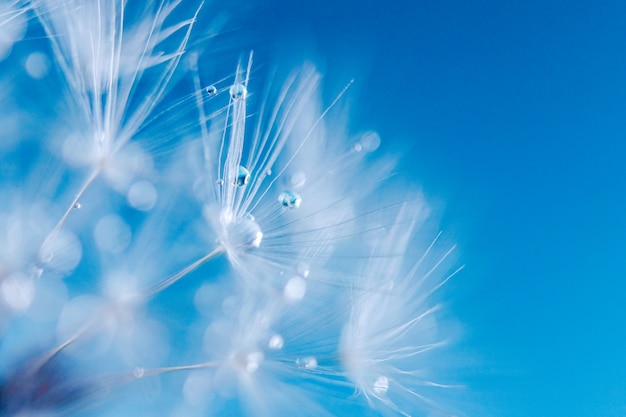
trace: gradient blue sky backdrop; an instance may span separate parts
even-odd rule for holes
[[[458,349],[471,358],[462,373],[470,388],[468,399],[475,402],[476,415],[517,417],[522,416],[626,416],[626,295],[626,125],[626,1],[382,1],[324,0],[311,2],[273,0],[254,3],[251,16],[238,20],[237,46],[254,48],[258,63],[277,58],[295,62],[309,55],[321,57],[329,95],[354,76],[353,102],[354,126],[379,130],[387,151],[405,150],[402,169],[421,181],[427,193],[445,203],[443,227],[458,239],[466,270],[448,286],[449,306],[464,324],[465,333]]]

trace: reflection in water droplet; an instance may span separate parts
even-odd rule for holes
[[[235,180],[235,185],[239,186],[243,186],[247,184],[249,182],[250,178],[250,173],[248,169],[242,166],[239,166],[237,176]]]
[[[135,367],[134,371],[133,372],[133,376],[134,374],[135,378],[141,378],[143,377],[145,372],[143,367]]]
[[[246,87],[242,84],[241,83],[237,83],[230,87],[230,92],[232,99],[237,100],[245,100],[247,97],[247,91]]]
[[[78,202],[76,202],[73,207],[75,209],[80,209],[82,207],[80,203]]]
[[[224,185],[224,180],[222,179],[218,179],[217,181],[216,179],[216,183],[219,187],[220,186]]]
[[[206,93],[210,95],[214,95],[217,94],[217,88],[213,85],[211,85],[205,88]]]
[[[302,200],[300,195],[298,193],[291,191],[285,191],[279,195],[278,199],[282,206],[288,208],[299,208]]]
[[[353,150],[356,152],[360,152],[362,150],[362,146],[361,143],[358,142],[353,145]]]
[[[383,376],[379,376],[376,380],[374,384],[373,389],[375,393],[380,395],[385,394],[388,390],[389,386],[389,382],[387,377]]]

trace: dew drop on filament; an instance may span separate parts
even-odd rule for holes
[[[241,165],[238,169],[237,176],[235,180],[235,185],[239,186],[243,186],[247,184],[249,182],[250,178],[250,173],[248,169],[242,166]]]
[[[253,216],[249,215],[237,218],[233,217],[231,213],[225,211],[221,214],[220,219],[225,228],[224,243],[226,247],[232,250],[241,250],[246,251],[260,247],[263,237],[263,232]]]
[[[217,88],[213,85],[211,85],[207,87],[206,86],[205,90],[208,95],[213,95],[217,94]]]
[[[289,208],[291,209],[300,207],[302,201],[301,197],[298,193],[291,191],[285,191],[279,195],[279,201],[283,207]]]
[[[385,394],[388,390],[389,386],[389,382],[387,377],[383,376],[379,376],[374,383],[373,389],[375,393],[380,395]]]
[[[244,85],[240,83],[237,83],[230,87],[230,92],[232,99],[237,100],[245,100],[247,97],[247,89]]]
[[[133,371],[133,376],[138,379],[143,377],[145,373],[145,372],[144,368],[140,367],[135,367],[135,368]]]

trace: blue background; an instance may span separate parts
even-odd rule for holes
[[[449,308],[460,318],[465,332],[456,348],[466,357],[459,375],[467,385],[468,414],[491,416],[626,416],[626,340],[624,336],[626,256],[625,116],[626,106],[626,3],[621,1],[377,1],[327,0],[307,2],[273,0],[246,5],[240,16],[230,17],[236,24],[236,48],[254,48],[257,62],[271,61],[277,55],[287,65],[313,55],[326,75],[326,93],[338,91],[347,80],[355,78],[352,108],[354,126],[379,130],[383,141],[382,151],[405,150],[400,170],[414,176],[430,196],[446,203],[442,228],[456,237],[467,269],[448,286]]]

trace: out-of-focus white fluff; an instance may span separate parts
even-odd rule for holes
[[[455,264],[452,254],[455,246],[440,242],[440,235],[436,236],[416,259],[411,246],[424,243],[420,228],[428,219],[427,209],[422,200],[418,199],[403,206],[396,218],[396,222],[384,238],[379,241],[375,252],[386,254],[381,257],[372,257],[368,263],[357,288],[353,290],[351,311],[341,334],[339,346],[342,371],[369,403],[385,414],[401,414],[407,416],[426,411],[438,411],[445,408],[447,404],[438,404],[424,392],[432,387],[444,387],[431,373],[428,354],[446,344],[446,328],[440,329],[437,313],[441,306],[433,298],[433,294],[449,279],[460,270]]]
[[[120,0],[93,1],[89,0],[41,0],[34,3],[33,7],[51,40],[56,61],[63,73],[71,99],[67,103],[69,115],[64,119],[74,125],[64,131],[63,156],[72,165],[89,167],[96,174],[103,172],[117,191],[126,191],[131,178],[149,169],[148,156],[136,145],[132,147],[125,146],[143,125],[169,90],[169,86],[188,41],[198,11],[197,7],[187,12],[187,20],[170,19],[181,1],[130,3]]]

